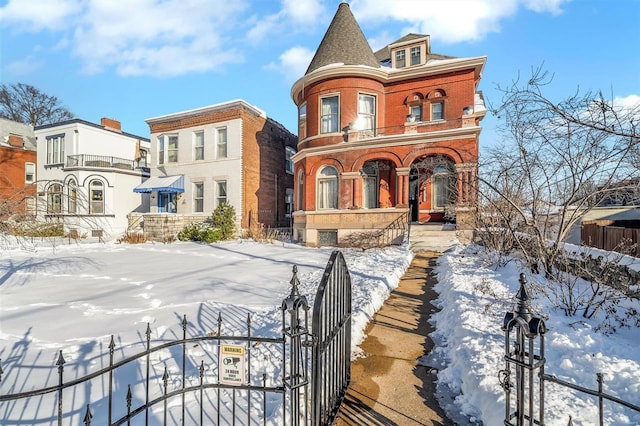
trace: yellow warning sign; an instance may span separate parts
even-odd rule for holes
[[[219,382],[223,384],[232,385],[240,385],[244,384],[246,375],[245,370],[245,346],[241,345],[234,345],[222,344],[220,348],[219,364],[218,368],[219,372]]]

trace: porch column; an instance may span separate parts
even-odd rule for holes
[[[475,172],[477,167],[477,163],[461,163],[455,165],[457,174],[458,205],[465,205],[472,204],[475,200],[475,193],[476,183]]]
[[[398,194],[396,197],[397,201],[396,205],[403,207],[408,207],[408,201],[409,179],[410,167],[396,168]]]
[[[362,207],[362,178],[359,172],[344,172],[341,176],[346,185],[350,181],[351,189],[351,205],[346,207],[349,208]]]

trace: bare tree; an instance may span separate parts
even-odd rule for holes
[[[41,125],[59,122],[73,118],[73,114],[65,107],[61,103],[57,97],[49,95],[30,85],[21,83],[7,85],[7,84],[0,85],[0,117],[27,124],[35,127]]]
[[[508,234],[509,244],[520,250],[534,270],[539,264],[548,277],[553,275],[554,263],[559,259],[563,243],[585,214],[618,191],[637,191],[640,174],[636,156],[640,148],[640,107],[626,109],[615,105],[600,92],[577,93],[556,103],[544,95],[543,90],[552,80],[552,76],[538,68],[533,71],[531,79],[523,84],[516,79],[510,86],[497,88],[502,92],[501,104],[491,110],[502,120],[501,132],[511,141],[507,145],[492,149],[481,160],[479,174],[479,225],[490,215],[492,219],[491,225]]]

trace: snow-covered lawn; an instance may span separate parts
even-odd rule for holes
[[[209,245],[186,243],[132,245],[105,243],[58,244],[54,250],[45,244],[24,249],[4,247],[0,252],[0,363],[4,371],[0,385],[0,395],[31,390],[57,384],[56,360],[60,349],[65,357],[65,381],[107,366],[109,337],[114,334],[117,358],[137,352],[144,348],[146,323],[150,324],[153,341],[165,342],[181,337],[180,321],[186,314],[188,336],[203,336],[216,330],[218,312],[229,327],[241,334],[248,314],[253,335],[279,337],[282,300],[289,294],[293,265],[297,265],[301,292],[312,302],[332,248],[312,249],[289,244],[264,244],[240,241]],[[485,267],[473,251],[460,245],[441,257],[437,271],[440,312],[434,318],[437,330],[433,337],[440,345],[434,359],[424,361],[439,368],[439,386],[460,394],[449,408],[489,425],[503,424],[504,394],[498,382],[498,371],[504,367],[502,322],[505,312],[511,311],[520,271],[514,263],[497,270]],[[535,300],[534,307],[547,318],[546,372],[595,390],[595,372],[604,373],[606,391],[640,406],[640,331],[625,328],[609,336],[594,331],[595,323],[566,317],[552,309],[542,300]],[[367,322],[399,281],[414,255],[404,246],[379,250],[343,250],[354,283],[353,351],[356,355]],[[597,424],[597,400],[554,385],[548,385],[546,425],[566,425],[571,414],[575,425]],[[54,424],[57,407],[53,398],[32,398],[28,404],[0,403],[0,424]],[[86,402],[104,399],[104,383],[65,395],[74,416],[65,418],[65,424],[81,424]],[[607,425],[640,424],[640,415],[605,401]],[[188,347],[189,364],[187,378],[190,384],[199,377],[197,367],[206,355],[206,345]],[[157,352],[151,360],[154,377],[159,378],[165,365],[173,372],[177,370],[171,350]],[[125,372],[129,377],[116,379],[116,398],[123,397],[127,382],[141,381],[142,364]],[[282,407],[280,398],[271,398],[267,408],[269,424],[281,424]],[[271,363],[266,361],[257,367],[272,378],[281,373],[278,363]],[[104,402],[94,405],[94,424],[104,424]],[[195,396],[187,396],[187,411],[195,409]],[[152,424],[158,423],[160,412],[154,408]],[[145,398],[133,391],[137,402]],[[122,401],[114,404],[121,411]]]

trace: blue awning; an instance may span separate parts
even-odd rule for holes
[[[184,182],[183,175],[179,175],[175,176],[161,176],[151,177],[134,188],[133,191],[139,193],[148,193],[156,191],[181,193],[184,192]]]

